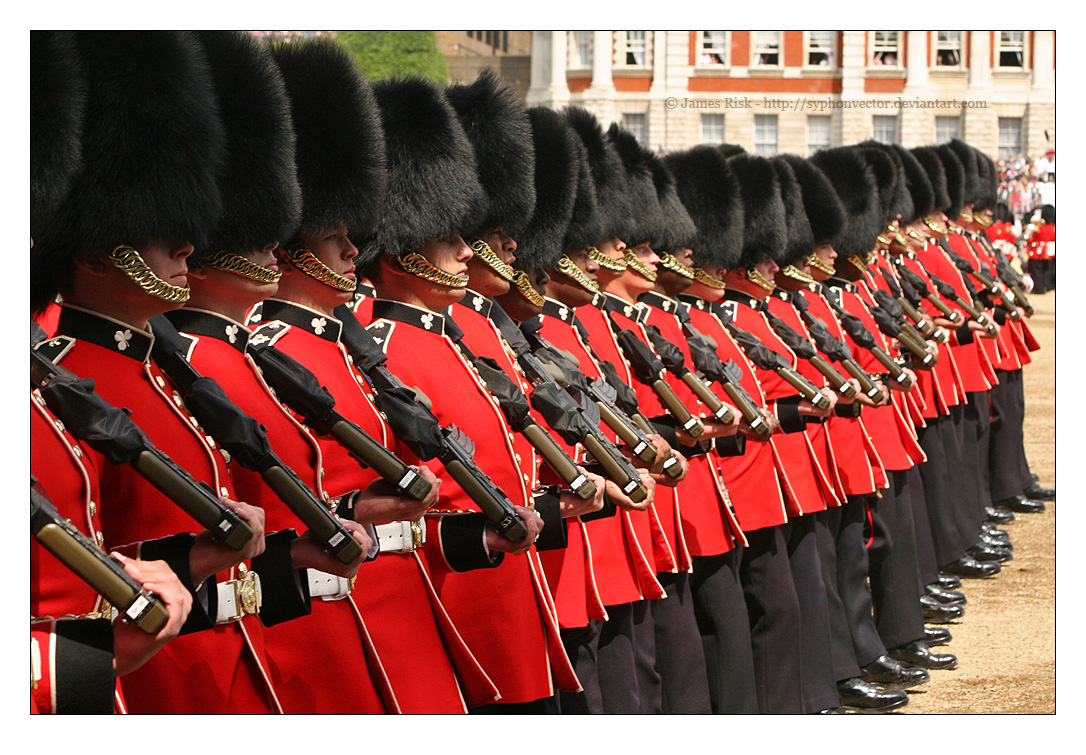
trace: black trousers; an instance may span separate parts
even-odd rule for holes
[[[960,445],[953,415],[958,415],[960,424],[963,411],[961,406],[950,407],[951,414],[928,420],[926,426],[917,428],[919,442],[928,459],[917,466],[923,483],[931,536],[937,562],[941,566],[957,560],[965,555],[965,549],[972,544],[960,531],[959,515],[962,504],[958,499],[962,494],[963,486],[960,472],[962,463]]]
[[[928,514],[925,489],[918,465],[914,465],[906,473],[912,508],[917,559],[918,581],[921,588],[936,581],[939,574],[938,563],[935,553]]]
[[[830,616],[818,547],[815,513],[792,518],[785,526],[787,549],[795,588],[801,611],[801,677],[805,713],[812,713],[841,706],[836,686],[831,644]]]
[[[872,520],[872,541],[868,549],[870,580],[876,627],[885,646],[892,649],[924,638],[923,613],[919,598],[923,588],[919,583],[911,499],[905,470],[886,470],[890,486],[881,490],[882,498],[871,498]]]
[[[966,441],[962,448],[964,476],[973,481],[975,496],[973,500],[974,508],[969,511],[973,515],[967,519],[968,527],[965,533],[970,539],[969,545],[975,544],[980,536],[982,522],[986,519],[985,507],[989,506],[992,501],[990,491],[988,469],[988,460],[990,441],[990,391],[968,393],[965,411]]]
[[[562,628],[561,633],[562,641],[584,690],[578,693],[558,692],[562,714],[637,714],[640,710],[640,698],[635,659],[635,644],[633,618],[634,603],[607,606],[608,621],[591,620],[584,628]]]
[[[801,613],[789,562],[782,525],[747,532],[748,547],[744,549],[740,571],[751,630],[751,641],[758,695],[759,713],[798,714],[804,712],[801,678]]]
[[[655,667],[660,679],[660,707],[663,714],[711,714],[709,690],[705,659],[694,609],[694,603],[690,588],[690,573],[674,573],[658,573],[657,578],[667,594],[666,598],[648,601],[655,642]]]
[[[691,583],[696,619],[700,631],[706,664],[712,712],[718,714],[753,714],[758,712],[753,653],[751,646],[749,618],[739,572],[744,547],[739,546],[724,554],[693,558],[693,572]]]
[[[999,502],[1020,494],[1031,483],[1029,467],[1025,457],[1023,428],[1025,407],[1022,369],[1010,371],[995,370],[1000,383],[991,390],[992,417],[988,464],[991,497],[994,502]]]

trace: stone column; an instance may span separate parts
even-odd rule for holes
[[[530,85],[526,98],[528,104],[559,108],[569,103],[570,95],[566,76],[567,44],[566,31],[532,31],[532,40]]]

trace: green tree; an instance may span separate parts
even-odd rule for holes
[[[443,54],[438,50],[435,31],[355,31],[337,31],[336,40],[347,49],[369,79],[373,81],[382,80],[397,75],[418,75],[429,79],[443,86],[448,84],[447,66]]]

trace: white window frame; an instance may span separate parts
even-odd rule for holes
[[[648,117],[646,113],[642,112],[630,112],[621,114],[621,125],[634,136],[642,146],[648,146],[649,142],[649,134]],[[639,124],[632,127],[630,121],[631,118],[639,120]]]
[[[997,122],[998,136],[998,148],[999,156],[1006,160],[1012,160],[1019,154],[1024,154],[1022,142],[1023,132],[1023,118],[1019,117],[1007,118],[999,117]],[[1011,145],[1004,140],[1005,129],[1004,126],[1016,125],[1017,137],[1017,142],[1013,146],[1013,152]]]
[[[700,120],[700,143],[720,144],[726,142],[725,133],[726,124],[725,115],[720,113],[702,113]],[[712,133],[719,130],[719,138]]]
[[[963,31],[935,31],[935,43],[932,50],[933,59],[931,64],[933,68],[945,70],[961,70],[963,66]],[[941,63],[940,53],[943,49],[954,53],[957,61],[953,63]],[[947,40],[941,43],[940,36],[947,35]],[[957,39],[953,41],[949,39],[949,35],[957,35]]]
[[[832,147],[832,115],[808,115],[807,122],[807,156],[810,157],[818,151]],[[817,123],[820,129],[825,124],[826,137],[824,143],[820,142],[816,144],[812,142],[812,125]]]
[[[730,67],[731,32],[726,30],[714,31],[703,31],[696,31],[695,67],[717,69]],[[704,60],[704,57],[718,51],[723,55],[723,62],[709,61]],[[716,40],[708,38],[709,33],[723,35],[720,39]],[[709,43],[720,45],[722,47],[705,47]]]
[[[594,48],[594,33],[590,30],[579,30],[567,32],[567,69],[580,70],[589,70],[592,66],[592,59]],[[581,59],[580,51],[581,35],[586,35],[588,44],[587,57],[586,61]]]
[[[903,68],[904,64],[902,57],[902,41],[904,36],[901,30],[870,31],[870,48],[868,52],[868,68],[891,70],[898,70]],[[894,64],[876,63],[876,56],[881,53],[887,53],[892,51],[895,58]],[[891,45],[885,38],[880,45],[879,34],[896,34],[896,41]]]
[[[774,69],[783,68],[783,32],[779,31],[761,30],[763,31],[750,31],[750,67],[760,69]],[[774,48],[767,44],[768,37],[764,37],[760,40],[760,35],[776,34],[776,47],[777,63],[759,63],[759,56],[765,51],[770,51]]]
[[[803,67],[816,70],[832,70],[837,67],[837,32],[825,30],[804,31],[804,48]],[[811,53],[823,52],[828,54],[829,65],[824,65],[810,62]],[[813,42],[812,35],[823,34],[829,35],[828,47],[824,46],[819,42],[817,47]]]
[[[996,47],[995,64],[994,68],[1005,70],[1014,70],[1023,71],[1027,70],[1028,54],[1027,46],[1028,42],[1027,31],[1011,31],[996,31]],[[1012,52],[1017,50],[1021,56],[1021,65],[1003,65],[1002,60],[1002,54],[1005,50]],[[1005,34],[1011,35],[1016,34],[1021,34],[1021,41],[1018,43],[1011,42],[1005,46],[1003,36]]]
[[[753,141],[755,154],[766,156],[771,156],[776,154],[779,149],[779,117],[775,114],[756,114],[754,122],[754,137]],[[764,138],[765,133],[764,128],[772,125],[772,151],[767,151],[766,147],[771,143]]]
[[[654,36],[652,32],[639,30],[635,31],[615,31],[616,43],[614,47],[615,53],[613,63],[615,68],[638,70],[651,69],[653,63],[652,56],[652,41]],[[638,48],[643,56],[643,63],[627,63],[627,55],[631,53],[636,54]],[[639,40],[636,36],[631,38],[631,34],[644,36]]]
[[[935,116],[935,139],[936,143],[943,143],[949,141],[954,138],[960,138],[962,127],[962,120],[960,115],[956,116]],[[954,121],[954,127],[952,135],[946,129],[940,130],[940,121],[947,122]]]
[[[900,141],[900,117],[896,114],[893,115],[881,114],[872,116],[872,139],[883,143],[890,144]],[[884,125],[891,122],[893,123],[893,137],[888,140],[880,137],[879,132],[879,126]]]

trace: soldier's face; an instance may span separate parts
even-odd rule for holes
[[[188,281],[187,276],[188,272],[187,259],[192,253],[194,248],[188,241],[171,243],[167,242],[152,242],[140,245],[134,247],[155,275],[170,285],[182,287],[186,286]]]
[[[358,254],[358,250],[348,237],[348,230],[345,225],[324,233],[314,234],[301,234],[301,240],[304,246],[308,249],[327,267],[338,274],[354,280],[356,276],[354,261]]]
[[[592,301],[594,294],[586,289],[581,284],[559,271],[553,269],[547,272],[546,295],[561,302],[569,307],[578,307],[586,305]],[[587,249],[567,251],[565,256],[569,259],[592,280],[597,280],[599,266],[588,254]]]
[[[434,239],[418,249],[418,253],[434,266],[448,273],[463,276],[469,272],[468,264],[474,255],[471,249],[459,234],[449,234]],[[449,287],[414,276],[408,276],[411,285],[416,293],[432,311],[440,311],[462,299],[466,295],[467,287]]]
[[[657,267],[660,260],[658,256],[652,248],[650,242],[646,242],[630,249],[634,256],[652,272],[657,272]],[[629,276],[628,285],[639,294],[653,289],[655,284],[632,270],[628,269],[623,275]]]
[[[834,267],[838,254],[831,244],[826,243],[815,246],[814,253],[817,258],[826,265],[830,267]],[[832,276],[813,266],[807,265],[807,272],[818,281],[827,280]]]
[[[470,277],[470,286],[473,290],[486,296],[499,296],[509,291],[511,283],[499,274],[479,255],[474,255],[468,263],[468,270]],[[507,265],[512,263],[515,259],[516,242],[500,229],[478,235],[479,239],[486,243],[499,259]]]
[[[616,238],[612,238],[597,244],[596,247],[602,254],[616,261],[623,261],[626,248],[626,244],[620,239]],[[597,279],[601,286],[617,278],[624,273],[611,271],[605,268],[599,268],[597,272]]]

